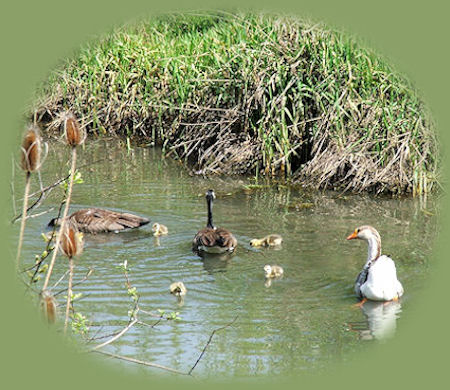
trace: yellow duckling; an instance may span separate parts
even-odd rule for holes
[[[154,236],[167,235],[168,233],[168,228],[164,225],[158,223],[154,223],[152,227],[152,231],[154,232]]]
[[[280,235],[276,234],[270,234],[261,239],[254,239],[250,241],[250,245],[254,247],[262,246],[266,247],[277,246],[281,245],[283,239]]]
[[[170,285],[170,293],[178,297],[182,297],[182,296],[186,295],[187,290],[183,282],[175,282]]]
[[[284,272],[282,267],[277,265],[265,265],[264,268],[265,274],[266,279],[279,278],[284,275],[283,274]]]

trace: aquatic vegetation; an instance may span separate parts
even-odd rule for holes
[[[123,234],[87,235],[88,245],[81,262],[76,264],[74,279],[74,291],[68,295],[67,285],[68,263],[61,255],[56,261],[51,285],[38,296],[42,282],[29,283],[28,291],[47,313],[48,321],[57,316],[53,330],[63,333],[65,300],[70,298],[70,312],[67,336],[81,342],[81,348],[113,358],[160,369],[161,365],[180,374],[195,373],[204,376],[234,373],[235,355],[244,360],[257,356],[263,364],[258,367],[243,365],[240,369],[244,375],[264,375],[269,372],[277,377],[296,370],[317,368],[363,347],[357,334],[342,325],[358,322],[358,330],[369,333],[381,315],[377,312],[365,319],[367,306],[363,306],[360,313],[352,307],[354,297],[350,292],[354,278],[361,266],[361,248],[352,249],[345,240],[349,224],[356,226],[361,215],[380,226],[386,238],[386,247],[395,254],[400,276],[408,292],[414,293],[424,286],[431,267],[432,244],[438,232],[434,199],[406,199],[360,195],[343,197],[334,192],[305,191],[290,185],[271,185],[246,194],[241,188],[254,182],[251,178],[208,178],[190,177],[175,160],[161,160],[161,151],[136,147],[131,156],[118,140],[90,142],[81,155],[85,162],[100,161],[92,170],[79,166],[85,183],[74,188],[76,206],[95,203],[104,194],[112,194],[108,203],[122,210],[137,208],[143,213],[178,228],[157,247],[154,243],[150,225],[142,230]],[[193,230],[205,217],[204,200],[197,197],[201,187],[219,189],[220,206],[217,210],[217,219],[225,220],[242,244],[236,254],[226,260],[216,256],[197,258],[188,250]],[[54,231],[42,234],[42,229],[50,218],[47,213],[27,221],[30,234],[23,251],[24,271],[38,269],[36,277],[42,276],[49,264],[46,258],[54,245]],[[69,157],[65,146],[51,149],[51,158],[47,159],[45,180],[52,179],[54,188],[61,193],[69,188],[58,184],[64,181],[54,179],[68,172],[60,163]],[[284,244],[277,252],[248,249],[248,242],[253,237],[260,237],[270,232],[282,233]],[[169,284],[181,279],[189,289],[184,306],[182,297],[169,296]],[[278,264],[284,268],[284,276],[264,278],[263,264]],[[58,206],[60,195],[47,198],[42,208]],[[272,358],[273,347],[281,352],[285,366]],[[314,203],[314,209],[288,208],[292,204]],[[50,292],[56,301],[48,300],[47,304],[40,300]],[[165,164],[161,172],[148,168]],[[84,277],[80,274],[85,266],[91,269]],[[112,193],[110,188],[123,188],[124,192]],[[344,257],[336,262],[336,253],[345,253]],[[137,350],[128,347],[143,341]],[[193,364],[200,359],[206,360],[201,365]],[[168,338],[176,342],[163,345]],[[222,334],[216,330],[231,328]],[[115,156],[114,161],[103,156]]]
[[[59,111],[70,108],[86,123],[88,132],[95,135],[118,135],[133,139],[146,144],[161,145],[166,155],[181,159],[200,175],[240,173],[290,179],[308,187],[345,189],[356,192],[367,191],[417,194],[430,191],[438,179],[439,152],[434,127],[427,108],[414,87],[381,57],[361,45],[356,39],[319,24],[293,18],[259,14],[231,14],[218,12],[201,15],[168,15],[122,27],[99,40],[86,44],[77,55],[52,74],[42,87],[35,108],[42,123],[51,132]]]

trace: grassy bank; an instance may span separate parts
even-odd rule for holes
[[[185,160],[194,171],[204,174],[262,174],[289,179],[311,187],[399,193],[419,193],[431,190],[437,175],[437,144],[432,124],[424,104],[411,85],[380,58],[350,38],[320,26],[293,19],[258,15],[170,15],[124,27],[101,39],[82,48],[77,55],[52,74],[44,86],[36,105],[37,116],[44,128],[53,131],[60,122],[58,113],[71,108],[93,134],[111,134],[139,138],[162,145],[166,154]]]

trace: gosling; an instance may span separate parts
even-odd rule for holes
[[[280,246],[283,240],[283,239],[280,235],[276,234],[271,234],[261,239],[254,239],[250,241],[250,245],[254,247],[264,246],[265,247]]]
[[[183,282],[175,282],[170,285],[170,293],[178,297],[181,297],[186,295],[187,290]]]
[[[155,233],[152,235],[156,236],[167,235],[168,233],[168,228],[164,225],[158,223],[154,223],[152,227],[152,231]]]
[[[282,267],[277,265],[265,265],[264,267],[265,275],[266,279],[278,278],[282,277],[284,272]]]

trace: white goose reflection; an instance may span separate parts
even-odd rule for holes
[[[399,301],[382,302],[368,301],[362,305],[361,309],[367,320],[364,324],[360,323],[350,323],[350,329],[358,332],[361,339],[364,340],[384,340],[394,336],[396,329],[396,322],[400,315],[401,311],[401,305]]]

